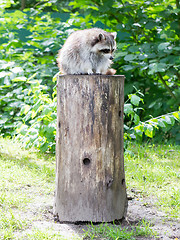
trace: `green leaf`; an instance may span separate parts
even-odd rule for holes
[[[176,111],[178,112],[174,112],[172,113],[173,115],[176,119],[177,120],[179,120],[180,122],[180,111]]]
[[[139,102],[141,101],[141,98],[135,94],[131,94],[127,96],[130,98],[128,99],[130,99],[132,104],[136,106],[139,106]]]
[[[172,123],[171,118],[170,117],[166,115],[165,118],[166,123],[171,125]]]
[[[124,113],[129,115],[133,113],[134,113],[133,107],[132,104],[124,104]]]
[[[124,71],[129,71],[134,69],[134,66],[130,65],[124,65],[123,67]]]
[[[3,124],[7,122],[8,120],[8,118],[4,117],[1,119],[0,120],[0,124]]]
[[[144,131],[144,129],[143,125],[139,125],[135,127],[134,128],[135,131],[138,136],[142,136]]]
[[[44,143],[40,145],[40,149],[42,152],[46,152],[48,150],[49,144],[48,142],[44,142]]]
[[[161,118],[159,119],[158,120],[158,124],[160,127],[165,129],[166,127],[166,123],[165,119]]]
[[[164,42],[166,43],[162,43],[158,45],[158,50],[163,50],[167,48],[170,44],[170,42]]]
[[[32,127],[29,132],[30,135],[33,135],[30,137],[34,139],[34,137],[38,136],[38,129]]]
[[[150,75],[158,72],[165,72],[168,65],[165,63],[153,63],[149,65],[150,72],[149,70],[148,74]]]
[[[163,63],[159,63],[157,64],[157,68],[156,72],[165,72],[167,67],[167,64]]]
[[[137,56],[133,54],[129,54],[125,56],[124,59],[126,61],[131,61],[137,58]]]
[[[18,128],[16,130],[17,133],[22,133],[20,134],[25,135],[26,134],[28,130],[28,126],[25,124],[23,124]]]
[[[0,78],[5,78],[3,77],[7,76],[11,74],[8,72],[3,71],[1,72],[0,73]]]
[[[139,47],[137,46],[130,46],[128,49],[130,52],[135,53],[135,52],[139,52]]]
[[[13,82],[26,82],[27,78],[23,76],[22,77],[18,77],[11,80]]]
[[[154,118],[153,118],[148,121],[149,123],[150,124],[157,129],[158,129],[158,119]]]
[[[118,58],[123,57],[127,55],[127,52],[119,52],[115,54],[115,58],[117,59]]]
[[[134,116],[134,122],[136,125],[139,124],[140,120],[140,118],[136,113]]]
[[[146,29],[152,29],[156,27],[157,25],[158,24],[154,21],[148,21],[146,25],[145,26]]]
[[[21,115],[26,114],[28,113],[31,107],[29,106],[31,105],[27,105],[27,104],[23,106],[20,113]]]
[[[175,120],[173,116],[169,116],[171,123],[172,127],[175,123]]]
[[[151,138],[153,138],[154,134],[154,131],[152,130],[154,130],[152,125],[148,124],[149,125],[146,125],[145,135]]]

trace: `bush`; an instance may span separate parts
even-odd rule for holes
[[[53,0],[46,2],[38,2],[33,9],[30,2],[29,8],[22,10],[1,10],[0,15],[0,29],[1,33],[0,46],[0,69],[0,113],[2,117],[0,121],[1,134],[5,136],[15,136],[26,143],[26,146],[34,146],[43,151],[55,151],[56,112],[56,103],[55,82],[51,80],[58,71],[56,60],[56,54],[73,28],[86,28],[97,26],[109,30],[118,32],[117,42],[118,48],[116,53],[114,66],[117,70],[117,74],[126,74],[125,89],[125,140],[131,139],[142,140],[146,137],[155,137],[161,141],[164,136],[167,140],[175,136],[177,144],[180,140],[179,123],[179,113],[178,109],[180,96],[179,51],[179,7],[174,2],[169,3],[156,1],[136,1],[132,3],[125,0],[121,3],[113,0],[100,1],[92,0],[85,0],[71,1],[68,7],[69,1],[65,1],[64,10],[70,18],[65,22],[61,21],[59,14],[54,14],[60,6],[59,1]],[[12,6],[12,1],[7,1],[2,7],[15,9],[18,3]],[[165,134],[158,134],[161,128]]]
[[[16,132],[18,133],[17,138],[18,139],[25,143],[26,147],[34,146],[40,150],[44,152],[50,150],[48,151],[54,152],[55,150],[56,120],[57,116],[56,111],[56,90],[54,90],[53,99],[49,97],[49,96],[46,92],[47,90],[45,86],[40,84],[39,80],[30,80],[25,83],[30,84],[30,88],[26,96],[26,98],[20,112],[21,117],[21,121],[19,121],[16,127]]]
[[[0,113],[3,117],[0,121],[1,130],[0,131],[3,136],[13,136],[18,122],[24,121],[22,113],[25,105],[24,114],[27,114],[27,106],[29,106],[29,110],[36,108],[39,103],[37,104],[40,88],[42,96],[41,102],[43,105],[48,104],[51,100],[53,103],[53,88],[55,84],[52,80],[53,76],[59,71],[56,62],[56,55],[58,50],[62,45],[69,31],[66,23],[60,21],[60,18],[52,17],[50,13],[42,13],[42,10],[30,9],[23,12],[18,10],[14,11],[1,11],[0,16],[1,20],[0,25],[0,30],[2,34],[0,41],[0,57],[4,60],[0,60]],[[27,117],[27,121],[29,121],[28,116]]]

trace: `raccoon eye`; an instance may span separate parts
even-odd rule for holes
[[[110,49],[104,49],[100,50],[100,52],[104,53],[107,54],[105,53],[110,53]]]

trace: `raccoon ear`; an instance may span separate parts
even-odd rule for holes
[[[106,40],[106,38],[104,34],[100,33],[98,39],[100,40],[98,41]]]
[[[117,33],[118,32],[112,32],[111,35],[112,35],[114,39],[116,39]]]

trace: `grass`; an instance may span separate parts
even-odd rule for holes
[[[62,237],[60,233],[56,233],[52,230],[42,230],[35,228],[34,228],[31,233],[27,233],[25,237],[26,240],[67,240],[66,238]],[[18,239],[20,240],[24,240],[24,236],[22,236],[22,237]]]
[[[158,146],[148,145],[143,146],[131,145],[125,155],[125,165],[127,188],[131,195],[132,192],[140,192],[134,197],[140,197],[155,198],[154,202],[162,211],[166,212],[168,216],[175,218],[180,217],[180,170],[180,146],[173,146],[169,145],[161,146],[163,145]]]
[[[0,138],[0,205],[0,240],[16,239],[23,240],[21,239],[34,240],[48,239],[70,240],[61,235],[61,232],[58,232],[53,229],[33,227],[33,222],[38,220],[41,221],[43,217],[43,209],[41,209],[42,201],[50,200],[51,204],[53,203],[53,196],[55,185],[55,157],[49,154],[41,154],[33,150],[25,150],[20,144],[8,139]],[[162,210],[167,213],[167,216],[176,217],[180,214],[180,194],[178,188],[180,184],[180,174],[179,170],[180,165],[179,161],[180,157],[180,147],[176,146],[160,146],[144,145],[146,146],[130,145],[125,154],[125,159],[126,181],[128,194],[135,198],[149,198],[154,199],[155,204]],[[135,239],[140,236],[154,236],[150,224],[143,220],[137,225],[126,228],[112,224],[90,225],[84,234],[84,238],[75,237],[71,239],[106,239],[111,240],[116,239]]]
[[[115,225],[104,223],[106,224],[94,225],[88,226],[88,231],[85,232],[84,239],[97,239],[120,240],[120,239],[127,240],[136,240],[136,237],[147,237],[154,236],[153,232],[150,227],[150,224],[143,220],[142,220],[139,224],[130,228],[128,226],[127,228]]]
[[[15,236],[16,231],[21,232],[29,227],[31,223],[28,216],[24,213],[37,201],[37,196],[43,194],[45,197],[53,193],[54,189],[54,182],[55,174],[54,170],[55,164],[55,160],[54,156],[42,155],[36,152],[24,150],[20,144],[15,143],[11,140],[0,138],[0,170],[1,168],[0,180],[0,239],[17,239]],[[30,239],[36,239],[35,237]]]
[[[1,237],[0,239],[12,239],[13,237],[13,232],[17,231],[21,231],[26,225],[26,222],[21,220],[16,216],[14,215],[11,209],[9,211],[5,210],[4,212],[1,208],[0,213],[0,231],[1,229],[0,237]]]

